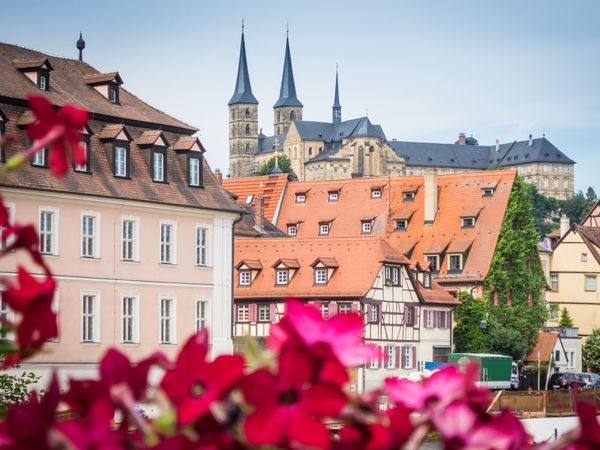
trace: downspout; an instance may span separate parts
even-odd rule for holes
[[[231,275],[231,296],[232,300],[231,307],[231,315],[232,319],[231,324],[231,333],[232,343],[233,345],[234,333],[234,309],[235,311],[234,304],[235,300],[234,293],[235,273],[234,273],[235,239],[235,225],[240,222],[243,218],[243,213],[239,213],[239,218],[233,222],[232,227],[231,252],[231,266],[232,270]]]

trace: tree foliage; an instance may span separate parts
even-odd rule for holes
[[[288,173],[292,172],[291,162],[288,157],[284,155],[280,155],[278,158],[278,163],[280,170],[284,173]],[[275,165],[275,158],[273,157],[260,167],[257,174],[262,176],[271,174]]]
[[[12,405],[24,402],[28,397],[31,390],[31,386],[36,383],[40,377],[35,375],[33,372],[24,372],[20,375],[15,375],[3,372],[0,375],[0,416],[4,416],[7,408]]]
[[[594,372],[600,372],[600,329],[594,329],[592,333],[588,338],[582,348],[583,366],[588,370]]]
[[[573,327],[573,322],[572,317],[571,317],[569,312],[565,306],[561,311],[559,322],[559,326],[568,328]]]
[[[487,338],[480,326],[481,321],[485,320],[488,309],[488,305],[465,292],[461,292],[458,297],[462,304],[454,310],[454,319],[456,323],[454,330],[454,341],[457,352],[479,353],[488,351],[488,347]]]

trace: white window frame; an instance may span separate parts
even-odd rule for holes
[[[4,204],[8,212],[8,221],[9,225],[13,225],[15,223],[16,209],[16,204],[11,202],[5,202]],[[10,245],[14,240],[14,235],[5,240],[0,238],[0,248],[3,249]],[[4,227],[0,227],[0,237],[4,229]]]
[[[276,284],[279,285],[287,285],[289,282],[289,269],[276,269]]]
[[[368,322],[371,323],[375,323],[379,322],[379,308],[382,306],[378,305],[372,304],[369,309],[369,318]]]
[[[78,172],[88,172],[89,160],[89,141],[86,139],[82,139],[80,142],[81,147],[84,149],[85,158],[86,160],[85,164],[81,165],[79,164],[75,164],[74,170]]]
[[[296,203],[305,203],[306,201],[306,194],[296,194]]]
[[[120,232],[121,236],[121,261],[139,261],[139,239],[140,221],[139,217],[133,216],[121,216],[121,228]],[[126,258],[125,249],[125,243],[129,241],[129,238],[125,239],[124,232],[125,222],[133,222],[132,228],[131,247],[131,258]]]
[[[362,230],[361,230],[363,234],[370,234],[372,231],[372,221],[363,221],[362,224]]]
[[[165,153],[158,151],[154,151],[153,154],[153,163],[152,161],[153,172],[152,176],[154,181],[159,182],[164,182],[165,178]]]
[[[200,158],[194,157],[189,157],[189,185],[195,187],[200,187],[200,173],[201,167],[200,162]]]
[[[337,192],[330,192],[329,194],[328,201],[333,202],[337,202],[339,198],[339,193]]]
[[[330,226],[329,223],[323,223],[319,225],[319,234],[322,235],[328,235],[330,230]]]
[[[460,218],[462,219],[461,227],[464,228],[474,228],[476,224],[476,218],[472,216],[467,216],[469,217],[464,217]]]
[[[386,346],[386,356],[385,354],[386,362],[386,368],[390,369],[397,368],[396,365],[396,347],[394,346]]]
[[[551,272],[550,275],[550,281],[551,291],[554,292],[558,292],[560,287],[559,280],[559,273],[555,272]]]
[[[328,302],[322,302],[320,305],[320,311],[323,319],[328,319],[330,316],[330,306]]]
[[[395,222],[395,230],[403,230],[401,231],[407,230],[408,222],[408,220],[404,219],[396,219]],[[399,226],[399,224],[403,224],[403,226]]]
[[[60,212],[59,208],[48,206],[39,206],[38,225],[40,244],[40,249],[43,254],[50,255],[58,255],[59,243],[59,224]],[[42,221],[41,219],[42,213],[48,213],[52,214],[52,223],[50,233],[50,247],[49,252],[44,250],[45,244],[44,246],[45,239],[42,238],[43,234],[47,234],[42,229]]]
[[[428,289],[431,288],[431,274],[427,272],[423,274],[423,286]]]
[[[109,86],[108,91],[109,101],[114,104],[118,103],[117,102],[117,88],[115,87]]]
[[[177,299],[175,295],[170,295],[164,294],[159,296],[158,308],[159,329],[158,327],[159,337],[159,345],[168,345],[177,344]],[[170,301],[171,308],[170,306],[169,316],[163,316],[163,301]],[[168,319],[170,339],[164,339],[163,330],[163,323],[164,325]]]
[[[81,210],[81,218],[80,222],[81,226],[80,230],[81,234],[81,241],[80,256],[83,258],[93,258],[97,259],[100,258],[100,244],[101,216],[100,212]],[[84,222],[87,217],[93,219],[92,233],[89,237],[85,235]],[[91,240],[91,253],[86,254],[85,250],[86,246],[84,242],[86,238]]]
[[[368,368],[371,369],[379,369],[379,360],[377,357],[369,360],[369,363]]]
[[[287,232],[288,236],[296,236],[297,234],[297,225],[295,224],[291,224],[287,226]]]
[[[206,329],[208,325],[208,321],[209,313],[208,314],[209,303],[208,299],[199,297],[195,297],[195,325],[196,333],[202,329]]]
[[[348,302],[341,302],[337,304],[337,312],[339,315],[344,314],[350,314],[352,311],[352,303]]]
[[[136,293],[125,292],[121,294],[120,302],[121,320],[121,343],[126,344],[139,344],[139,320],[140,316],[139,309],[139,302],[140,294]],[[130,340],[125,340],[125,322],[126,318],[125,311],[125,303],[126,299],[132,299],[132,308],[129,313],[131,322],[131,331],[132,335]]]
[[[425,255],[425,262],[429,262],[430,264],[430,269],[435,272],[440,270],[440,255],[438,254],[429,254]],[[434,267],[431,263],[430,257],[435,259],[435,265]]]
[[[14,319],[14,313],[9,307],[7,302],[2,298],[2,294],[0,292],[0,318],[7,321],[12,322]],[[14,331],[3,330],[0,334],[0,341],[14,341]]]
[[[483,188],[482,191],[482,197],[486,198],[490,198],[493,197],[494,193],[494,189],[492,188]]]
[[[160,264],[173,265],[177,263],[176,253],[177,243],[177,222],[170,220],[160,220],[159,231],[159,260]],[[170,239],[169,241],[163,241],[163,226],[170,227],[171,230]],[[169,250],[169,255],[171,257],[167,259],[163,257],[166,253],[166,248],[170,249]],[[165,251],[163,254],[163,247]]]
[[[210,266],[211,262],[210,253],[210,237],[211,239],[210,227],[204,224],[196,224],[196,232],[195,236],[196,240],[196,266],[206,267]],[[201,230],[205,231],[204,232],[204,243],[203,246],[200,238],[199,240]],[[204,261],[202,261],[202,249],[204,252]]]
[[[39,150],[33,154],[31,161],[31,165],[38,167],[45,167],[46,165],[46,148],[44,147]]]
[[[252,277],[251,274],[251,270],[243,269],[239,271],[239,285],[242,286],[250,286]]]
[[[371,198],[376,199],[382,198],[381,197],[382,193],[381,189],[375,189],[371,190]]]
[[[596,292],[597,290],[597,276],[595,275],[585,275],[585,291],[588,292]]]
[[[327,269],[325,268],[316,268],[315,271],[315,284],[317,284],[322,285],[327,284]]]
[[[587,262],[588,260],[588,254],[586,252],[582,252],[580,258],[581,262]]]
[[[449,328],[449,324],[448,321],[449,317],[448,315],[448,311],[439,311],[439,325],[438,323],[439,328],[444,329]]]
[[[257,321],[260,322],[270,322],[271,319],[270,314],[270,304],[260,303],[257,306]]]
[[[238,304],[237,307],[236,321],[239,322],[249,322],[250,319],[249,314],[249,305],[247,304]]]
[[[404,350],[405,351],[401,352],[401,358],[403,355],[404,359],[404,363],[403,365],[405,369],[412,369],[414,368],[412,362],[412,351],[413,347],[411,346],[404,346]]]
[[[429,309],[427,310],[426,311],[425,317],[426,323],[426,328],[434,328],[435,326],[435,311],[430,309]]]
[[[415,192],[413,191],[406,191],[408,192],[403,192],[403,202],[413,202],[415,197]]]
[[[128,168],[127,167],[128,160],[127,155],[128,150],[126,146],[121,146],[117,144],[114,151],[115,161],[114,166],[115,176],[120,177],[127,177]],[[120,155],[122,155],[122,161],[120,156]]]
[[[463,270],[463,255],[461,254],[456,253],[454,254],[448,254],[448,265],[447,270],[450,271],[459,271]],[[451,267],[451,263],[452,259],[458,257],[459,259],[459,267],[458,269],[454,268]]]
[[[46,91],[47,89],[47,75],[43,74],[40,74],[39,77],[39,86],[40,90]]]
[[[99,291],[82,290],[80,293],[80,343],[100,343],[100,318],[101,306],[100,301],[101,297]],[[92,328],[91,332],[91,336],[89,336],[89,329],[86,333],[86,326],[84,323],[85,318],[91,316],[91,324]],[[92,297],[94,300],[92,304],[92,310],[91,312],[87,310],[85,302],[88,297]]]

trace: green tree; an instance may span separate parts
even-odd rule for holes
[[[567,215],[570,219],[572,223],[580,223],[587,212],[594,206],[595,202],[590,200],[584,196],[583,192],[579,190],[579,192],[569,199],[563,200],[561,203],[561,212]],[[591,197],[595,196],[595,194]]]
[[[571,317],[569,312],[565,306],[561,311],[559,322],[559,326],[568,328],[573,327],[573,321]]]
[[[523,188],[524,188],[531,204],[532,208],[532,213],[534,220],[535,226],[538,232],[538,236],[540,239],[551,232],[559,226],[558,222],[553,217],[558,215],[554,213],[560,210],[560,201],[554,198],[545,196],[539,193],[535,185],[526,183]]]
[[[0,373],[0,417],[3,417],[7,408],[11,405],[21,403],[27,399],[31,390],[31,385],[36,384],[40,377],[35,375],[33,372],[23,372],[20,376],[6,373]]]
[[[488,347],[487,338],[484,332],[480,327],[481,320],[485,320],[488,309],[488,305],[465,292],[460,292],[459,297],[461,304],[454,310],[454,319],[456,323],[454,330],[454,343],[457,352],[469,352],[478,353],[488,351]]]
[[[514,360],[522,359],[527,351],[527,346],[518,330],[509,328],[500,327],[495,324],[493,324],[487,336],[488,344],[488,351],[495,353],[512,356]]]
[[[598,198],[592,186],[589,186],[586,192],[586,199],[590,204],[591,202],[592,206],[598,201]]]
[[[278,163],[280,170],[284,173],[288,173],[292,172],[291,162],[288,157],[284,155],[280,155],[278,158]],[[273,157],[260,167],[257,174],[262,176],[271,174],[272,171],[275,165],[275,158]]]
[[[600,372],[600,329],[594,329],[592,333],[588,338],[582,348],[583,364],[584,368],[590,371],[595,372]]]

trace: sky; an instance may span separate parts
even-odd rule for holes
[[[81,30],[86,42],[84,60],[103,72],[118,70],[124,81],[124,87],[152,105],[198,128],[211,168],[228,172],[228,102],[233,92],[238,63],[241,20],[245,21],[246,48],[253,92],[259,103],[259,125],[267,135],[273,132],[273,105],[278,97],[288,25],[297,94],[304,105],[304,120],[331,120],[335,69],[338,62],[343,120],[367,114],[373,123],[381,124],[388,139],[430,142],[454,142],[461,131],[473,136],[482,144],[493,145],[496,139],[506,142],[544,136],[575,161],[575,189],[583,190],[592,185],[600,193],[600,85],[600,1],[511,0],[333,1],[124,1],[110,5],[89,0],[21,1],[4,4],[0,17],[0,41],[19,45],[57,56],[77,58],[75,43]]]

